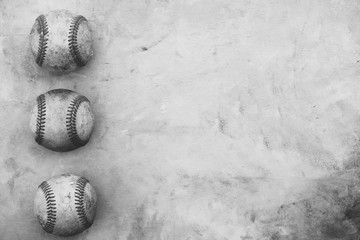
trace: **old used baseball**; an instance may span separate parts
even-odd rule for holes
[[[34,213],[43,229],[47,232],[59,236],[69,236],[77,234],[83,231],[91,226],[94,220],[96,208],[97,197],[94,189],[86,178],[77,176],[70,174],[64,174],[52,178],[40,184],[34,200]]]
[[[48,92],[37,97],[37,101],[32,110],[30,121],[30,127],[34,135],[35,140],[38,144],[55,151],[63,152],[72,150],[85,145],[88,142],[94,127],[94,116],[92,112],[89,100],[85,97],[73,91],[66,89],[56,89]]]
[[[83,66],[87,63],[93,54],[91,29],[86,18],[80,15],[76,15],[66,10],[56,10],[44,15],[40,15],[35,21],[30,33],[30,46],[36,62],[39,66],[43,66],[54,72],[61,73],[69,72],[70,71]]]

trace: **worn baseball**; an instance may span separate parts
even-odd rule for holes
[[[44,15],[37,17],[32,27],[30,34],[30,47],[37,64],[46,68],[53,72],[61,73],[65,73],[86,65],[93,54],[92,37],[90,26],[86,18],[80,15],[74,14],[67,10],[56,10]]]
[[[86,97],[67,89],[54,89],[37,97],[36,102],[32,110],[30,120],[30,127],[33,133],[36,142],[41,145],[51,150],[62,152],[73,150],[84,145],[88,142],[94,127],[94,116],[89,101]]]
[[[64,175],[57,176],[41,183],[38,188],[34,201],[34,213],[40,224],[46,232],[59,236],[71,236],[79,233],[90,227],[94,220],[96,208],[97,197],[94,189],[86,178],[77,176],[70,174],[62,174]]]

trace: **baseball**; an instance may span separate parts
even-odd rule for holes
[[[34,213],[44,231],[59,236],[71,236],[79,233],[90,227],[94,220],[96,208],[97,197],[94,189],[86,178],[77,176],[70,174],[62,174],[64,175],[57,176],[41,183],[38,188],[34,201]]]
[[[92,34],[87,19],[83,16],[74,14],[66,10],[56,10],[44,15],[37,17],[32,27],[30,34],[30,47],[37,64],[46,68],[53,72],[61,73],[65,73],[86,65],[93,54],[92,41]]]
[[[92,112],[89,100],[85,97],[73,91],[66,89],[55,89],[39,96],[38,96],[31,113],[30,122],[30,127],[36,142],[41,145],[51,150],[62,152],[72,150],[85,145],[88,142],[94,127],[94,116]]]

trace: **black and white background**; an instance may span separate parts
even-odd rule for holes
[[[227,240],[338,239],[357,239],[360,231],[360,165],[360,2],[353,0],[320,0],[316,1],[278,0],[263,1],[197,0],[84,0],[76,1],[0,0],[0,240],[33,240],[60,239],[44,232],[33,215],[33,199],[38,185],[44,180],[62,173],[71,173],[87,177],[98,193],[98,206],[95,222],[89,230],[68,239],[105,240]],[[91,61],[80,70],[64,75],[54,75],[36,66],[29,49],[28,35],[37,16],[55,9],[67,9],[88,18],[93,31],[95,54]],[[29,128],[30,110],[38,95],[54,88],[68,88],[86,96],[91,101],[96,120],[94,132],[87,146],[66,153],[52,152],[36,144]]]

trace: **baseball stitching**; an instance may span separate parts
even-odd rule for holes
[[[70,27],[68,41],[69,45],[70,53],[74,60],[76,64],[80,67],[85,65],[86,64],[86,60],[81,56],[78,46],[77,39],[78,30],[81,23],[88,20],[86,18],[80,15],[77,15],[79,16],[74,17],[73,21]]]
[[[77,147],[83,146],[89,141],[87,140],[85,141],[81,139],[80,138],[77,132],[76,125],[76,120],[77,112],[81,104],[82,103],[86,101],[89,102],[89,100],[84,96],[76,96],[71,102],[67,112],[66,123],[67,131],[71,142]]]
[[[45,196],[47,208],[47,220],[43,227],[44,230],[49,233],[52,233],[54,229],[56,221],[56,204],[55,195],[50,185],[46,180],[39,185],[39,188],[41,188]]]
[[[44,138],[45,130],[45,125],[46,109],[46,105],[45,98],[44,94],[40,94],[42,95],[38,96],[37,101],[38,107],[37,105],[38,112],[37,117],[36,132],[35,141],[39,144],[41,144]]]
[[[75,200],[76,210],[81,223],[85,229],[91,226],[93,224],[92,223],[88,221],[88,219],[86,215],[86,211],[84,201],[85,187],[88,182],[89,182],[86,178],[82,177],[80,177],[77,181],[75,189]]]
[[[40,15],[36,20],[38,22],[40,29],[39,43],[37,56],[36,57],[36,63],[40,66],[42,66],[43,63],[45,58],[46,53],[47,45],[48,38],[45,36],[47,36],[49,32],[48,29],[48,25],[46,19],[44,15]]]

